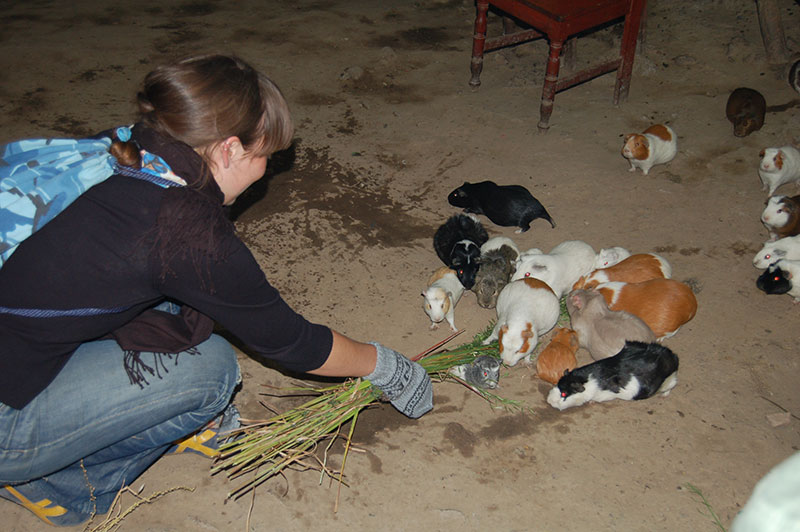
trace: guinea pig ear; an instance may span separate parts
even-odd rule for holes
[[[563,376],[566,376],[570,374],[570,370],[569,369],[565,369],[563,373]]]
[[[627,142],[630,138],[634,136],[634,133],[624,134],[624,142]]]
[[[765,155],[765,149],[761,149],[759,153],[759,158],[763,158]]]

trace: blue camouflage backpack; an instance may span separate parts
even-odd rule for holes
[[[15,141],[0,147],[0,268],[5,263],[20,243],[50,221],[85,191],[116,173],[150,181],[163,187],[182,186],[186,183],[173,173],[160,157],[142,150],[142,170],[119,165],[108,150],[112,142],[108,136],[94,139],[30,139]],[[120,140],[127,141],[130,137],[130,129],[126,127],[116,128],[115,133]]]

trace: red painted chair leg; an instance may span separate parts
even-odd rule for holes
[[[488,1],[479,1],[477,3],[477,10],[474,28],[473,45],[471,62],[470,66],[471,76],[469,83],[470,87],[477,88],[480,84],[480,76],[482,71],[485,39],[486,38]]]
[[[540,108],[540,119],[538,128],[541,133],[545,133],[549,127],[549,120],[552,113],[560,64],[560,55],[563,42],[555,41],[551,41],[547,67],[542,93],[542,98]]]
[[[617,74],[614,92],[614,104],[616,105],[627,98],[629,89],[638,38],[640,34],[640,28],[645,0],[632,0],[630,10],[625,18],[620,55],[620,64],[617,70]]]

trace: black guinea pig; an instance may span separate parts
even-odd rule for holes
[[[456,271],[457,277],[466,290],[474,286],[476,274],[479,268],[480,246],[488,240],[488,234],[479,221],[474,216],[459,214],[451,217],[437,229],[433,241],[435,251],[444,264]]]
[[[447,200],[451,205],[463,208],[465,212],[484,215],[497,225],[502,226],[518,226],[517,234],[528,230],[532,221],[537,218],[542,218],[548,221],[552,227],[556,225],[542,204],[524,187],[520,185],[498,185],[490,180],[476,183],[465,183],[450,193]]]
[[[792,271],[798,269],[797,267],[800,261],[788,261],[785,259],[781,259],[769,265],[767,269],[756,279],[756,287],[768,294],[788,294],[794,296],[796,300],[800,295],[800,290],[794,290],[792,279],[793,275]]]
[[[560,410],[581,405],[589,401],[600,402],[616,399],[631,400],[647,399],[659,393],[666,396],[677,383],[678,357],[670,349],[657,343],[628,341],[618,354],[566,372],[548,394],[547,403]]]

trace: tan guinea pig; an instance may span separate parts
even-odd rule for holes
[[[677,138],[674,132],[669,126],[662,124],[657,124],[651,126],[641,133],[633,133],[625,135],[623,147],[621,153],[629,162],[631,166],[630,171],[634,172],[636,168],[641,168],[645,176],[654,165],[667,163],[673,159],[677,152]]]
[[[582,277],[573,285],[573,289],[591,289],[601,283],[619,281],[630,283],[636,283],[658,278],[670,278],[672,273],[670,264],[662,257],[653,253],[633,254],[617,264],[602,269],[596,270],[587,275]]]
[[[611,282],[600,284],[594,289],[601,292],[611,310],[624,310],[639,317],[650,327],[658,340],[673,336],[681,326],[689,321],[695,316],[697,308],[697,301],[691,289],[687,284],[671,279],[654,279],[638,283]]]
[[[577,367],[577,362],[576,353],[579,347],[579,343],[577,334],[573,329],[563,327],[557,329],[550,342],[538,355],[536,366],[537,376],[548,383],[556,385],[565,372],[573,370]]]

